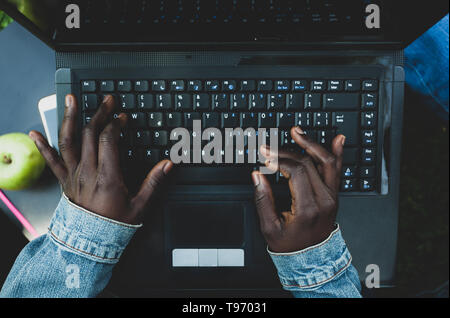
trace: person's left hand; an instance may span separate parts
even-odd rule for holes
[[[106,96],[92,120],[83,128],[81,145],[76,141],[78,108],[74,95],[67,95],[65,111],[59,137],[59,148],[61,156],[53,149],[39,132],[31,131],[29,135],[33,140],[49,166],[61,184],[64,192],[69,199],[76,204],[88,210],[105,217],[126,223],[133,224],[139,223],[141,214],[145,209],[149,201],[165,180],[167,175],[173,167],[173,163],[168,160],[160,161],[148,174],[136,196],[131,197],[125,184],[119,163],[119,141],[120,129],[126,125],[126,114],[120,114],[118,118],[114,120],[115,101],[111,95]]]

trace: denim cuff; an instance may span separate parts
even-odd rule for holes
[[[300,290],[314,289],[338,277],[350,267],[352,258],[339,229],[339,224],[326,240],[318,244],[296,252],[286,253],[275,253],[267,249],[277,269],[281,284],[285,290],[293,291]]]
[[[76,205],[72,202],[63,194],[51,222],[49,229],[49,234],[52,240],[67,250],[85,257],[97,262],[114,264],[117,263],[123,251],[126,247],[136,231],[141,225],[132,225],[113,220],[96,214]]]

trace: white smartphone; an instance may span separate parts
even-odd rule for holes
[[[44,128],[46,136],[50,146],[57,148],[58,132],[57,123],[57,109],[56,94],[42,98],[39,102],[38,106],[41,118]]]

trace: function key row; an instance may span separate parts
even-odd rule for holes
[[[374,79],[359,80],[353,79],[348,80],[238,80],[145,80],[117,80],[102,80],[98,81],[94,80],[85,80],[81,82],[81,90],[84,92],[113,92],[117,91],[122,92],[149,92],[147,91],[160,92],[170,91],[175,92],[199,92],[203,91],[210,92],[227,92],[242,91],[246,92],[257,91],[264,92],[277,91],[281,92],[294,91],[311,91],[315,92],[326,91],[333,91],[337,92],[344,91],[352,92],[363,91],[378,91],[378,81]]]

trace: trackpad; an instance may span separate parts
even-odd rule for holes
[[[169,204],[166,215],[166,226],[170,248],[203,248],[209,247],[216,248],[239,247],[243,245],[244,241],[245,208],[243,204],[234,202],[185,202]]]

